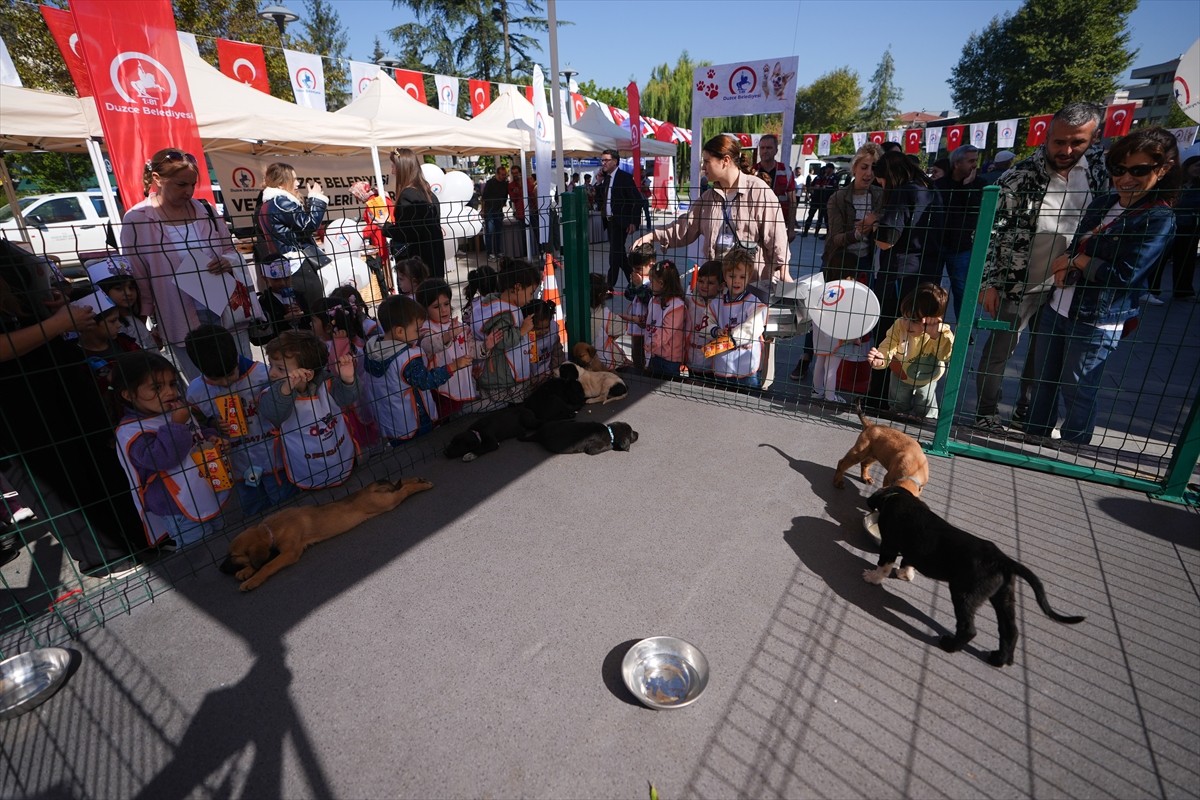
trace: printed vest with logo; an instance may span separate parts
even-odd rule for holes
[[[461,357],[468,355],[476,357],[475,343],[468,341],[465,333],[461,332],[437,354],[425,353],[429,359],[428,367],[448,367]],[[437,389],[438,393],[457,401],[466,401],[476,399],[477,393],[472,372],[470,368],[455,371],[447,383]],[[450,326],[431,322],[424,324],[429,336],[441,337]]]
[[[274,474],[282,467],[276,457],[274,440],[258,413],[258,401],[269,382],[267,366],[259,362],[254,362],[231,386],[223,387],[210,383],[207,378],[198,379],[189,384],[187,395],[188,402],[199,409],[205,417],[212,419],[224,419],[230,429],[229,442],[229,454],[235,480],[242,480],[250,467],[259,467]]]
[[[383,376],[372,375],[369,385],[378,424],[383,435],[395,439],[409,439],[415,435],[419,426],[418,402],[422,404],[426,413],[431,421],[436,421],[438,417],[432,391],[417,389],[411,386],[403,379],[403,372],[411,362],[424,356],[418,348],[406,346],[387,359]]]
[[[330,383],[335,377],[321,382],[313,395],[296,395],[292,415],[280,426],[279,435],[282,445],[283,463],[289,480],[300,488],[313,489],[339,485],[349,477],[356,457],[356,444],[350,435],[340,407],[330,396]]]
[[[737,346],[712,358],[712,369],[719,377],[747,377],[756,373],[760,367],[762,351],[762,333],[747,341],[734,332],[730,334]],[[765,325],[766,308],[758,298],[747,292],[738,300],[724,298],[714,303],[717,316],[715,326],[721,330],[732,331],[753,318],[760,323],[755,326],[760,332]]]

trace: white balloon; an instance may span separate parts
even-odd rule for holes
[[[470,178],[465,172],[455,170],[446,173],[442,182],[443,190],[439,197],[441,201],[462,202],[468,202],[474,194],[474,185]]]
[[[424,178],[440,201],[444,198],[443,189],[446,173],[439,167],[435,164],[424,163],[421,167],[421,171]]]

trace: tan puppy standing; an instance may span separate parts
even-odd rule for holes
[[[855,443],[837,465],[833,483],[836,488],[843,488],[845,471],[861,463],[861,479],[870,485],[874,482],[868,471],[871,464],[877,461],[887,470],[883,483],[884,488],[894,485],[901,486],[915,496],[919,496],[929,479],[928,460],[918,441],[901,431],[869,422],[859,405],[856,410],[863,427]]]
[[[432,483],[422,478],[407,478],[394,483],[384,480],[377,481],[341,500],[317,506],[302,506],[285,509],[270,515],[261,522],[245,530],[230,542],[227,559],[221,565],[222,572],[233,574],[241,581],[240,590],[244,592],[256,588],[281,569],[297,562],[305,549],[313,544],[332,538],[348,531],[365,521],[395,508],[413,494],[431,489]],[[272,550],[278,553],[272,558]]]

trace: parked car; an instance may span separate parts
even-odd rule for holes
[[[66,272],[80,267],[78,253],[105,250],[109,217],[100,192],[66,192],[19,198],[17,202],[25,221],[33,253],[56,256]],[[10,205],[0,206],[0,236],[16,241],[21,240],[18,224]],[[120,220],[113,222],[114,231],[118,236]]]

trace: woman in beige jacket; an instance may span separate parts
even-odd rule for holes
[[[755,274],[750,280],[764,284],[774,281],[792,281],[789,266],[790,253],[786,227],[780,204],[771,187],[754,175],[743,173],[739,167],[741,148],[734,138],[723,134],[709,139],[702,148],[702,166],[710,186],[685,214],[669,225],[640,237],[635,244],[652,243],[664,249],[687,246],[703,235],[705,242],[703,259],[719,259],[735,245],[753,251]]]

